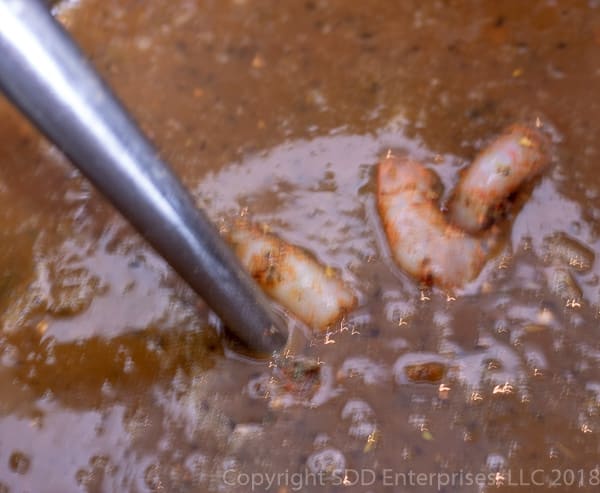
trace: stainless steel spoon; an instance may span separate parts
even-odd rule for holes
[[[50,140],[60,148],[81,171],[110,201],[206,302],[232,332],[253,351],[269,353],[282,347],[286,340],[285,332],[271,310],[269,301],[245,271],[203,212],[196,207],[192,198],[170,168],[162,160],[136,124],[93,68],[68,34],[52,16],[45,4],[38,0],[0,0],[0,89]]]

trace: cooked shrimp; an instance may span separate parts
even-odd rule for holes
[[[471,280],[478,274],[485,262],[488,250],[486,240],[472,237],[447,222],[438,205],[440,185],[437,175],[420,163],[409,159],[389,156],[380,163],[377,170],[377,198],[378,208],[393,257],[401,268],[419,280],[429,283],[434,283],[446,288],[458,287]]]
[[[538,131],[522,125],[513,125],[501,136],[494,141],[479,154],[475,160],[465,171],[460,180],[449,204],[450,220],[457,226],[470,233],[476,233],[486,228],[506,210],[510,197],[526,183],[537,177],[549,162],[544,151],[544,139]]]
[[[237,224],[231,231],[229,238],[237,255],[242,263],[266,293],[309,326],[322,331],[338,320],[356,304],[356,299],[351,289],[337,276],[333,270],[322,265],[312,256],[299,247],[287,243],[272,234],[262,232],[256,227]]]

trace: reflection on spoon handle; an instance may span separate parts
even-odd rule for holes
[[[274,320],[268,300],[247,274],[204,214],[195,207],[194,201],[171,170],[158,156],[155,150],[94,70],[68,35],[39,0],[0,0],[0,86],[5,93],[77,166],[209,305],[235,334],[253,350],[267,354],[283,346],[286,338]]]

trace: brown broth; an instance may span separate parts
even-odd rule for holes
[[[320,388],[306,389],[292,402],[268,392],[268,380],[278,376],[269,363],[248,360],[223,347],[218,324],[199,300],[70,165],[4,101],[0,105],[0,492],[142,492],[251,491],[244,474],[258,473],[256,490],[323,492],[431,491],[452,472],[461,472],[442,491],[546,491],[552,483],[562,491],[597,491],[600,423],[599,264],[572,275],[584,294],[582,304],[568,304],[548,286],[544,239],[561,232],[597,253],[600,247],[600,143],[600,5],[596,0],[520,1],[261,0],[81,0],[60,5],[57,13],[215,222],[243,213],[338,269],[360,295],[360,306],[329,333],[305,342],[306,334],[296,327],[298,353],[321,362]],[[388,148],[406,152],[430,164],[441,177],[448,195],[461,170],[500,129],[516,121],[534,122],[538,117],[552,137],[552,165],[513,219],[506,244],[471,286],[453,299],[437,289],[424,291],[390,261],[374,203],[373,167]],[[292,476],[316,467],[343,467],[364,473],[364,484],[316,484],[313,476]],[[443,369],[435,378],[407,378],[407,370],[426,364]],[[485,486],[474,485],[471,474],[484,473]],[[434,474],[418,484],[413,473]],[[279,472],[268,490],[264,482]]]

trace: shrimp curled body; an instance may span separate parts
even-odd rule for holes
[[[273,234],[261,232],[258,228],[246,225],[239,225],[230,232],[229,239],[240,261],[267,294],[313,329],[324,330],[356,305],[356,299],[352,291],[332,270],[322,265],[311,255],[299,247],[288,244]]]
[[[461,178],[449,203],[450,220],[457,226],[470,233],[476,233],[486,228],[502,215],[506,209],[511,195],[528,182],[535,178],[549,164],[544,149],[544,140],[539,131],[522,125],[513,125],[479,154],[473,163],[467,167]]]
[[[473,279],[479,272],[485,263],[488,250],[487,240],[470,236],[448,222],[438,206],[439,182],[436,174],[418,162],[409,159],[390,156],[383,160],[377,168],[377,203],[379,212],[393,257],[399,266],[414,277],[428,283],[434,283],[446,288],[457,287]]]

